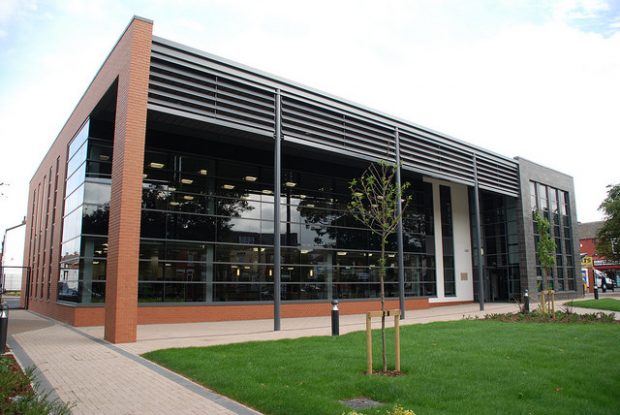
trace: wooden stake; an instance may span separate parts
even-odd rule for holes
[[[395,314],[394,319],[395,341],[395,370],[400,373],[400,325],[399,327],[400,312],[399,312]]]
[[[372,338],[371,317],[371,313],[367,313],[366,321],[367,341],[367,374],[370,375],[372,374]]]

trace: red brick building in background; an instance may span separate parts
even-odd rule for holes
[[[587,274],[588,280],[588,288],[589,292],[593,292],[594,270],[598,270],[614,281],[614,287],[620,286],[620,263],[608,260],[607,258],[598,255],[596,245],[597,241],[596,236],[598,231],[604,223],[603,221],[596,221],[598,222],[579,223],[578,228],[580,243],[580,250],[582,261],[582,273]]]
[[[536,262],[534,210],[551,220],[557,260],[552,283],[559,295],[581,293],[573,177],[520,158],[509,158],[425,128],[184,45],[152,36],[153,22],[134,17],[103,64],[52,145],[30,182],[24,261],[32,271],[22,284],[22,304],[29,309],[76,326],[105,325],[105,338],[114,343],[135,341],[137,324],[271,318],[287,317],[329,315],[331,299],[339,299],[341,313],[356,313],[379,309],[377,261],[380,250],[377,239],[348,213],[349,183],[371,163],[384,159],[396,165],[403,180],[410,183],[413,199],[402,219],[402,232],[387,243],[386,307],[408,309],[476,301],[510,301],[528,289],[534,300],[542,283],[542,271]]]

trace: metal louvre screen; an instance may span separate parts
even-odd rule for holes
[[[265,136],[275,135],[275,110],[276,91],[280,91],[282,104],[281,114],[283,139],[361,158],[395,160],[396,130],[399,130],[401,159],[405,169],[429,176],[471,185],[475,182],[474,154],[480,188],[498,193],[518,197],[520,193],[518,162],[433,131],[330,96],[325,94],[255,70],[161,38],[153,38],[149,86],[149,109],[171,115],[191,118],[235,129],[242,129]]]
[[[427,138],[420,135],[407,132],[401,132],[400,137],[400,153],[403,164],[410,167],[414,170],[421,170],[436,175],[440,173],[441,177],[452,179],[469,184],[474,184],[473,154],[459,149],[444,143],[436,139]]]
[[[321,145],[363,154],[377,158],[388,158],[393,159],[395,148],[395,137],[394,129],[370,122],[356,115],[337,109],[330,108],[299,98],[284,95],[282,101],[282,125],[284,137],[289,136],[316,143]]]
[[[510,195],[519,196],[520,189],[519,180],[519,172],[518,165],[509,164],[502,159],[489,157],[484,154],[477,154],[477,159],[478,179],[480,188]]]
[[[195,56],[185,56],[177,50],[167,48],[154,42],[152,51],[149,86],[149,103],[163,107],[192,113],[201,116],[269,131],[274,131],[275,115],[275,100],[273,91],[241,81],[208,67],[203,63],[195,62]]]

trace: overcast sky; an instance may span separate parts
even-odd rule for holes
[[[606,194],[606,185],[620,182],[620,0],[526,1],[491,0],[339,1],[196,1],[0,0],[0,181],[9,184],[0,188],[0,231],[19,223],[26,214],[28,184],[43,156],[133,15],[154,19],[154,34],[195,47],[400,117],[510,157],[521,156],[575,177],[578,217],[582,223],[603,218],[597,209]]]

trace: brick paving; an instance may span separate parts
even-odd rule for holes
[[[128,355],[115,347],[62,324],[54,324],[48,327],[12,334],[12,340],[37,367],[40,373],[62,401],[73,403],[72,414],[152,414],[156,413],[225,415],[232,414],[254,414],[258,413],[217,395],[159,367],[154,371],[154,365],[137,356]],[[26,311],[13,311],[11,318],[35,322],[43,319]]]
[[[156,324],[138,326],[138,342],[113,345],[103,341],[103,327],[73,328],[22,310],[12,310],[9,327],[11,345],[22,364],[36,365],[43,381],[43,386],[64,401],[73,403],[73,414],[142,414],[163,413],[186,414],[259,414],[229,399],[216,394],[184,378],[143,359],[139,355],[148,351],[171,347],[202,346],[242,342],[252,340],[269,340],[331,334],[330,317],[291,318],[282,320],[280,332],[273,332],[273,320],[236,321],[178,324]],[[447,306],[421,310],[408,310],[402,325],[454,320],[492,313],[514,312],[518,310],[515,304],[489,303],[481,313],[477,304]],[[347,315],[340,318],[340,334],[365,329],[365,317],[361,315]],[[592,312],[597,310],[573,309],[578,312]],[[557,309],[562,309],[559,301]]]

